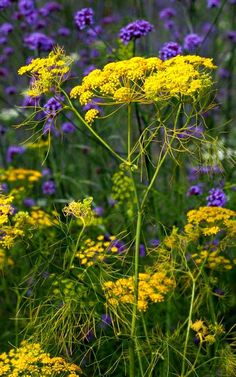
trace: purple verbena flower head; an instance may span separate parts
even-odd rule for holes
[[[164,60],[164,61],[176,56],[182,54],[182,47],[176,42],[171,41],[166,43],[162,46],[162,47],[159,52],[159,55],[160,59]]]
[[[35,3],[34,0],[19,0],[18,3],[18,8],[21,14],[23,15],[27,15],[33,11],[34,11],[35,7]]]
[[[44,17],[46,17],[51,14],[51,13],[57,11],[61,11],[62,9],[62,7],[58,2],[54,1],[50,1],[52,2],[47,2],[44,6],[39,9],[40,14]]]
[[[96,216],[101,217],[104,215],[104,208],[101,206],[97,206],[93,208],[93,212],[94,212]]]
[[[3,53],[7,56],[9,56],[13,54],[14,53],[14,49],[10,46],[6,46],[3,50]]]
[[[149,33],[154,30],[154,26],[149,23],[148,21],[144,20],[137,20],[131,23],[130,23],[124,27],[120,30],[119,36],[123,44],[127,44],[132,40],[134,40],[142,37],[145,36]]]
[[[96,69],[96,66],[94,65],[90,65],[87,67],[86,68],[83,73],[84,76],[86,76],[91,72]]]
[[[58,30],[58,35],[63,36],[61,37],[66,37],[70,35],[71,32],[69,28],[65,27],[60,27]]]
[[[205,199],[207,199],[207,206],[213,206],[222,207],[226,204],[227,200],[226,193],[225,195],[224,191],[218,188],[214,188],[209,191],[209,196]]]
[[[52,134],[57,137],[59,136],[59,131],[56,129],[53,119],[51,119],[49,118],[45,123],[43,129],[43,135],[51,134],[52,136]]]
[[[202,37],[195,33],[191,33],[186,36],[184,40],[184,47],[186,50],[193,51],[201,45],[202,41]]]
[[[74,123],[68,122],[64,122],[62,125],[62,131],[67,134],[71,134],[75,132],[76,131],[76,127],[72,124]]]
[[[9,164],[10,163],[14,160],[13,159],[16,155],[20,155],[24,153],[25,152],[25,148],[21,146],[14,145],[10,146],[7,150],[6,156],[6,160]]]
[[[31,50],[35,50],[46,51],[44,52],[50,51],[55,43],[53,39],[49,37],[42,33],[38,32],[34,32],[25,37],[24,40],[25,45]]]
[[[11,4],[11,0],[0,0],[0,10],[2,10],[10,6]]]
[[[0,32],[1,36],[7,36],[8,34],[12,32],[13,28],[12,24],[11,24],[7,22],[0,25]]]
[[[43,176],[45,177],[46,176],[51,176],[51,170],[49,168],[45,168],[41,171],[42,175]]]
[[[140,244],[139,251],[140,258],[141,257],[145,257],[146,255],[146,249],[144,244]]]
[[[223,68],[219,68],[218,71],[219,76],[223,79],[228,79],[230,76],[230,71],[227,69]]]
[[[149,241],[149,245],[152,247],[154,247],[154,248],[159,246],[160,242],[160,240],[156,239],[152,239]]]
[[[43,182],[42,188],[43,194],[48,195],[53,195],[55,193],[56,189],[56,187],[54,181],[50,180]]]
[[[236,43],[236,31],[232,30],[230,31],[228,31],[227,35],[227,39],[233,43]]]
[[[171,7],[167,7],[167,8],[162,9],[159,14],[160,19],[165,21],[170,19],[176,16],[176,11],[175,9]]]
[[[202,195],[202,187],[199,185],[194,185],[190,187],[187,192],[187,196],[197,196]]]
[[[35,107],[39,106],[39,99],[41,98],[37,97],[34,97],[26,96],[23,101],[22,106],[25,107]]]
[[[29,208],[35,206],[35,200],[32,198],[26,198],[23,200],[23,204],[27,207]]]
[[[95,26],[92,30],[91,28],[87,30],[87,35],[86,42],[90,44],[97,40],[98,37],[102,34],[103,30],[101,27],[102,26],[97,25],[99,26]]]
[[[62,106],[60,102],[54,97],[52,97],[46,102],[43,108],[44,110],[45,115],[48,117],[55,117],[60,109],[62,109]]]
[[[221,5],[221,0],[207,0],[207,7],[210,8],[219,8]]]
[[[94,23],[94,13],[92,8],[84,8],[79,11],[77,11],[74,18],[75,22],[76,25],[79,30],[83,30],[87,26],[93,25]]]
[[[104,329],[109,326],[111,326],[112,322],[112,321],[111,317],[107,314],[102,314],[101,317],[101,321],[99,325],[100,328]]]
[[[15,86],[9,86],[5,88],[5,93],[8,95],[15,95],[17,92],[17,90]]]
[[[9,73],[8,69],[4,67],[0,67],[0,77],[6,77]]]

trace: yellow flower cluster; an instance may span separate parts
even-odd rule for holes
[[[9,377],[41,377],[56,376],[77,377],[81,376],[82,372],[80,367],[75,364],[68,363],[66,360],[61,357],[51,357],[49,353],[44,352],[40,344],[36,343],[31,344],[25,341],[21,343],[19,348],[12,349],[7,353],[2,353],[0,356],[0,376]]]
[[[97,118],[99,114],[99,110],[95,109],[91,109],[87,111],[85,115],[85,121],[89,124],[94,123],[92,122],[96,119],[94,118]]]
[[[168,291],[174,287],[175,283],[173,279],[167,276],[167,271],[159,271],[152,274],[148,273],[139,273],[138,296],[138,311],[146,311],[150,302],[156,303],[164,301],[164,298]],[[112,281],[108,281],[103,284],[103,287],[108,303],[113,306],[117,306],[121,303],[128,304],[132,304],[134,301],[134,277],[129,277],[127,278],[121,278],[114,282]]]
[[[197,342],[201,343],[207,343],[212,344],[216,341],[216,337],[224,333],[224,328],[222,325],[218,324],[214,324],[206,325],[204,321],[200,320],[198,320],[191,324],[191,328],[195,333],[196,331],[196,338]]]
[[[110,236],[109,238],[105,239],[104,235],[99,235],[96,240],[96,241],[90,239],[90,238],[85,240],[82,246],[76,255],[77,259],[78,257],[81,265],[91,266],[97,263],[98,262],[102,262],[110,255],[118,252],[118,248],[116,245],[116,241],[115,243],[116,237],[114,236]]]
[[[207,207],[201,207],[195,210],[192,210],[187,213],[188,222],[185,227],[185,232],[191,237],[195,238],[201,236],[199,235],[209,236],[217,234],[221,230],[226,230],[228,235],[234,235],[236,231],[236,223],[234,219],[236,216],[236,212],[226,208],[206,206]]]
[[[217,68],[213,64],[211,59],[193,55],[183,56],[177,56],[163,62],[160,70],[146,79],[144,85],[144,91],[147,99],[157,101],[167,100],[173,97],[194,96],[203,90],[212,86],[212,80],[208,71]]]
[[[145,102],[145,100],[142,86],[146,77],[155,72],[161,67],[162,62],[159,58],[153,57],[148,59],[140,57],[134,57],[130,59],[116,62],[107,63],[102,70],[96,69],[91,72],[86,76],[84,78],[81,85],[77,86],[72,89],[70,94],[71,98],[79,98],[81,104],[86,105],[94,96],[105,98],[110,101],[114,101],[120,103],[141,102]]]
[[[83,199],[83,201],[73,201],[63,208],[63,212],[65,216],[72,216],[79,219],[83,222],[84,225],[89,225],[92,221],[94,217],[94,213],[92,210],[91,205],[93,200],[92,196],[87,198]]]
[[[222,268],[226,270],[231,270],[233,266],[231,260],[221,255],[219,255],[220,251],[221,250],[211,251],[207,250],[203,250],[199,253],[195,253],[191,255],[194,261],[197,265],[201,265],[204,263],[207,268],[211,269]],[[236,259],[233,259],[233,264],[236,264]]]
[[[139,57],[134,57],[130,59],[116,62],[109,63],[102,69],[95,69],[86,76],[84,78],[81,85],[75,86],[70,93],[70,98],[79,98],[81,105],[86,105],[94,98],[102,98],[106,100],[106,104],[121,104],[134,102],[147,103],[166,100],[172,97],[178,97],[189,96],[194,97],[202,90],[208,88],[212,85],[212,79],[208,71],[217,68],[213,64],[211,59],[193,55],[186,56],[177,56],[166,61],[162,61],[156,57],[147,58]],[[88,118],[93,114],[89,113],[84,116]]]
[[[33,207],[29,217],[28,220],[28,224],[38,227],[49,227],[54,225],[57,223],[57,219],[54,217],[50,215],[41,209],[37,207]],[[56,213],[52,213],[55,214],[56,216]]]
[[[69,72],[72,61],[71,57],[65,55],[64,49],[57,47],[53,51],[52,50],[48,56],[49,57],[33,59],[29,65],[21,67],[18,71],[19,75],[28,74],[34,79],[30,89],[27,91],[27,95],[34,97],[39,96],[46,93],[49,93],[52,87],[57,87],[65,79],[65,75]]]
[[[4,249],[0,249],[0,269],[1,271],[4,267],[9,266],[7,267],[14,265],[14,262],[12,258],[11,257],[7,257],[6,254],[5,250]]]
[[[13,200],[13,196],[5,196],[0,194],[0,227],[1,225],[0,234],[0,246],[4,248],[8,248],[12,247],[16,238],[24,235],[24,231],[25,221],[28,217],[28,214],[25,212],[21,212],[14,216],[12,216],[14,211],[12,205]]]
[[[19,168],[15,169],[14,168],[10,168],[7,170],[1,170],[0,173],[0,181],[7,181],[12,182],[22,180],[26,180],[30,182],[35,182],[41,179],[42,175],[40,171],[35,170]]]

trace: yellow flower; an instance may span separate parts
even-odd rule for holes
[[[87,111],[85,115],[85,121],[89,124],[94,123],[92,122],[96,119],[94,118],[97,118],[99,114],[99,110],[95,109],[91,109]]]
[[[92,221],[94,217],[94,214],[92,210],[91,206],[93,199],[92,197],[87,197],[89,198],[85,198],[82,202],[80,201],[77,202],[75,201],[70,202],[68,205],[63,208],[63,212],[65,216],[73,216],[83,221],[85,225],[89,225]]]
[[[33,78],[33,82],[30,88],[26,93],[28,95],[33,97],[42,95],[43,94],[49,93],[52,87],[56,87],[61,84],[69,70],[73,60],[68,56],[66,56],[63,49],[57,46],[53,51],[49,53],[48,57],[34,59],[26,66],[21,67],[18,71],[19,75],[22,75],[27,73]]]

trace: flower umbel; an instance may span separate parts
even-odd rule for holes
[[[73,59],[69,56],[67,56],[62,48],[56,47],[53,51],[52,50],[48,56],[49,57],[33,59],[27,66],[23,66],[18,70],[19,76],[28,73],[33,79],[32,86],[27,90],[27,95],[34,97],[36,97],[50,92],[52,88],[57,88],[62,83],[65,78],[65,75],[69,72]]]

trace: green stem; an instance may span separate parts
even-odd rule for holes
[[[194,280],[192,276],[193,285],[192,283],[192,289],[190,306],[188,318],[188,323],[187,328],[185,341],[184,348],[182,364],[181,376],[179,377],[184,377],[185,373],[185,365],[187,350],[189,338],[192,317],[193,309],[195,294],[196,283],[195,278]]]
[[[74,259],[78,248],[81,237],[84,231],[86,226],[83,219],[81,217],[81,219],[83,223],[82,229],[81,230],[78,236],[75,246],[74,250],[73,250],[71,259],[69,265],[69,269],[71,269],[73,264]]]

